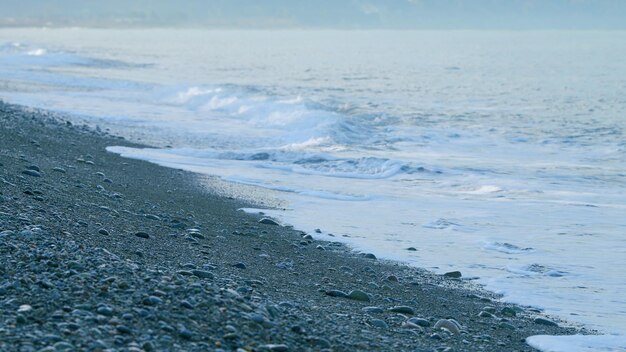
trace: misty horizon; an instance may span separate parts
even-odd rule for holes
[[[268,0],[261,4],[250,0],[226,1],[222,0],[204,1],[192,0],[182,4],[167,0],[127,2],[116,0],[105,3],[92,1],[60,0],[47,1],[25,0],[18,3],[0,0],[3,10],[0,16],[0,27],[104,27],[108,28],[143,27],[189,27],[235,29],[431,29],[498,29],[519,30],[552,29],[601,30],[626,30],[626,2],[611,0],[552,0],[548,1],[532,0],[479,0],[475,1],[453,0],[354,0],[338,1],[322,0],[314,3],[279,0]]]

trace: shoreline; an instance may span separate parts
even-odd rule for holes
[[[139,146],[98,130],[72,124],[60,115],[17,107],[0,102],[0,248],[3,279],[0,288],[1,315],[0,350],[98,350],[135,348],[141,350],[268,350],[272,351],[327,350],[377,350],[534,351],[525,341],[528,336],[586,334],[588,330],[561,326],[535,309],[498,302],[498,297],[464,280],[446,277],[398,263],[379,260],[353,252],[343,244],[316,240],[288,227],[259,223],[263,216],[238,211],[259,205],[206,190],[216,183],[208,177],[122,157],[104,150],[110,145]]]

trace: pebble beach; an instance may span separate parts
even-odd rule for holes
[[[541,313],[537,309],[506,304],[454,271],[441,275],[390,261],[379,260],[372,253],[359,253],[338,242],[317,241],[314,237],[259,214],[244,213],[241,208],[260,207],[246,199],[224,195],[217,179],[124,158],[105,150],[112,145],[135,147],[139,145],[95,128],[76,124],[62,115],[0,103],[0,351],[532,351],[525,338],[535,335],[566,335],[591,333]]]

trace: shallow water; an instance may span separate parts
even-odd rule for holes
[[[277,190],[287,205],[286,211],[269,211],[273,216],[309,232],[321,227],[319,237],[345,241],[357,248],[440,272],[459,270],[512,301],[544,308],[546,312],[609,333],[626,334],[626,216],[626,141],[626,60],[626,32],[360,32],[310,31],[271,32],[176,30],[84,30],[0,29],[0,97],[5,101],[77,114],[104,127],[138,132],[169,144],[171,148],[139,150],[112,146],[109,151],[170,166],[218,175],[225,180]]]

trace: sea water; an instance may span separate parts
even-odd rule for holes
[[[619,350],[626,347],[626,62],[626,32],[368,31],[250,31],[166,30],[5,29],[0,30],[0,98],[11,103],[63,112],[157,146],[144,149],[110,146],[109,151],[159,164],[214,175],[231,182],[269,189],[279,197],[285,209],[263,211],[320,239],[344,241],[354,248],[442,273],[454,270],[503,295],[505,300],[542,308],[547,313],[600,331],[605,336],[560,338],[540,336],[529,339],[531,345],[550,351]]]

